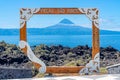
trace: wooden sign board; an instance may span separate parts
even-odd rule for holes
[[[87,64],[85,65],[87,66],[78,66],[74,67],[58,66],[60,67],[56,66],[55,67],[49,66],[47,66],[45,72],[46,73],[77,73],[79,72],[80,74],[89,73],[95,72],[99,72],[99,30],[98,25],[99,27],[98,20],[98,10],[95,8],[31,8],[33,9],[29,8],[21,8],[20,11],[20,41],[24,41],[27,42],[27,36],[26,32],[27,26],[27,22],[34,14],[38,15],[43,14],[69,14],[67,15],[76,14],[85,15],[91,20],[92,24],[92,60]],[[32,59],[32,56],[30,60],[33,62],[33,63],[36,68],[39,69],[43,66],[36,61]],[[29,52],[28,47],[27,45],[23,47],[22,48],[22,49],[29,58],[30,58],[28,54],[29,54],[30,50]],[[33,55],[32,53],[31,55]]]

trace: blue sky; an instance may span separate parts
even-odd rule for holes
[[[100,28],[102,29],[111,30],[115,30],[120,31],[120,8],[120,0],[98,0],[100,1],[96,0],[97,1],[93,0],[47,0],[21,0],[17,1],[13,0],[1,0],[0,3],[0,28],[19,28],[19,12],[20,8],[32,8],[49,7],[56,7],[61,8],[66,7],[71,8],[69,7],[86,8],[98,8],[99,10]],[[48,25],[52,25],[57,23],[64,18],[67,18],[74,22],[75,24],[87,27],[91,27],[91,23],[86,16],[82,15],[49,15],[36,15],[38,16],[33,16],[28,23],[27,27],[38,27],[42,28],[43,27],[47,27]]]

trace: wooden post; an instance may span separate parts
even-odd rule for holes
[[[93,28],[92,33],[92,59],[94,59],[95,55],[100,52],[98,51],[100,50],[99,47],[99,28],[96,27],[93,21],[92,22],[92,30]]]
[[[27,41],[27,36],[26,31],[27,33],[26,28],[26,22],[27,24],[26,20],[25,23],[21,29],[20,27],[20,41],[23,40],[23,41]],[[27,54],[27,47],[26,47],[21,50],[26,54]]]

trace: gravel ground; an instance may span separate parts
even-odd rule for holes
[[[104,75],[93,75],[89,76],[91,75],[87,76],[75,76],[61,77],[53,77],[39,78],[34,78],[30,79],[32,78],[24,79],[13,79],[16,80],[120,80],[120,74],[106,74]]]

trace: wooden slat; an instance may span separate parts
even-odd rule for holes
[[[94,59],[95,55],[100,51],[99,46],[99,28],[98,28],[95,26],[93,20],[92,23],[92,30],[93,28],[92,33],[92,59]]]
[[[83,66],[73,66],[75,67],[67,66],[48,66],[47,69],[46,73],[79,73],[79,71],[83,68],[85,67]]]
[[[24,25],[21,29],[20,27],[20,40],[27,41],[27,36],[26,25],[26,21]]]
[[[84,13],[80,12],[81,11],[77,8],[40,8],[40,11],[36,13],[33,14],[82,14]]]

